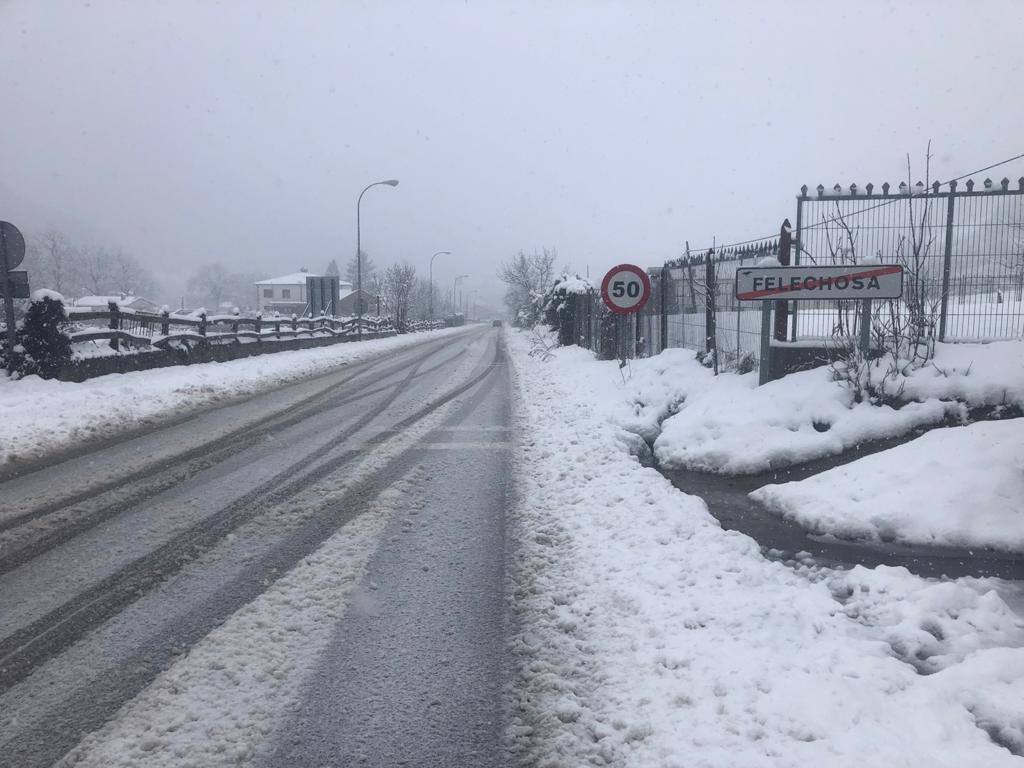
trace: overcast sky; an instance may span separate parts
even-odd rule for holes
[[[363,185],[383,178],[400,178],[398,188],[373,188],[363,201],[363,245],[378,265],[407,258],[424,271],[433,251],[450,250],[434,267],[439,282],[465,272],[484,297],[498,297],[497,264],[520,249],[557,248],[560,262],[593,275],[622,260],[652,266],[679,254],[685,241],[701,246],[768,234],[794,212],[799,185],[899,182],[908,150],[921,163],[928,138],[934,143],[933,178],[948,179],[1024,151],[1024,2],[671,2],[284,2],[0,1],[0,216],[30,231],[57,224],[78,238],[131,250],[174,289],[198,265],[217,260],[237,270],[283,273],[349,259],[355,250],[355,200]],[[1021,162],[993,171],[994,178],[1024,176]]]

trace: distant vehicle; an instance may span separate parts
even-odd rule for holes
[[[492,326],[495,327],[501,327],[503,323],[503,321],[499,319],[496,319],[492,320]]]

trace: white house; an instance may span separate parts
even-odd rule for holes
[[[279,312],[283,315],[303,314],[308,302],[306,278],[323,276],[304,269],[294,273],[255,282],[258,309],[265,314]],[[340,281],[338,298],[351,292],[353,286],[346,281]]]

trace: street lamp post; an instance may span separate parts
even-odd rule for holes
[[[466,314],[467,320],[471,319],[470,315],[471,315],[472,302],[473,296],[479,292],[479,289],[474,289],[468,292],[466,302]]]
[[[434,259],[439,255],[450,255],[450,252],[444,251],[434,253],[430,260],[429,269],[429,318],[432,322],[434,318],[434,300],[433,287],[432,272]]]
[[[361,231],[360,210],[362,198],[366,191],[375,186],[382,185],[387,185],[393,187],[398,185],[399,181],[395,179],[390,179],[373,183],[365,187],[360,194],[357,200],[357,280],[356,302],[358,320],[357,323],[357,337],[360,342],[362,337],[363,302],[362,295],[362,269],[361,246]]]
[[[468,273],[456,277],[453,282],[452,299],[453,311],[458,312],[461,302],[458,297],[457,290],[459,281],[469,277]]]

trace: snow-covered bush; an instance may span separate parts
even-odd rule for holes
[[[588,279],[575,275],[562,274],[556,279],[543,297],[543,310],[545,322],[558,331],[558,343],[563,346],[575,344],[579,341],[576,337],[578,315],[582,309],[582,303],[589,300],[594,291],[594,286]]]
[[[21,376],[35,374],[48,378],[53,377],[71,360],[71,343],[65,332],[67,317],[62,296],[54,291],[38,290],[32,294],[30,305],[25,317],[17,331],[15,348],[10,352],[14,370]]]

